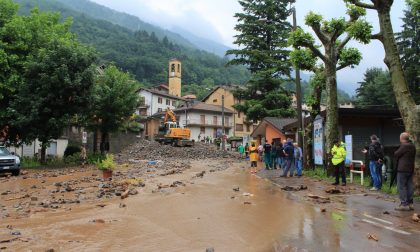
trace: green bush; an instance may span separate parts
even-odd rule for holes
[[[21,167],[24,168],[31,168],[40,167],[41,165],[41,163],[34,157],[22,157],[21,163]]]
[[[72,154],[74,155],[65,156],[64,159],[64,163],[68,165],[79,165],[80,163],[80,152],[76,153]]]
[[[87,163],[90,164],[95,164],[99,161],[101,161],[105,159],[105,155],[101,155],[100,153],[88,153],[87,156]]]
[[[81,148],[79,146],[73,145],[68,145],[66,149],[65,148],[64,157],[75,155],[73,154],[78,153],[82,152],[81,151]]]

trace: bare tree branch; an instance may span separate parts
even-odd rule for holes
[[[300,45],[309,49],[318,57],[323,61],[325,62],[323,63],[327,63],[327,59],[321,52],[321,51],[312,44],[308,43],[304,43]]]
[[[343,69],[351,65],[352,64],[345,64],[343,65],[339,65],[336,70],[338,71]]]
[[[339,52],[342,50],[351,39],[351,36],[347,35],[347,37],[338,45],[337,50]]]
[[[364,3],[358,0],[350,0],[351,3],[359,7],[365,8],[368,9],[374,9],[374,10],[376,9],[375,5],[371,4]]]
[[[382,33],[376,33],[378,34],[373,34],[371,37],[371,39],[375,39],[378,40],[383,41],[383,37]]]
[[[323,44],[324,45],[328,43],[328,38],[321,30],[321,29],[320,25],[315,25],[311,26],[311,27],[316,34],[317,36]]]

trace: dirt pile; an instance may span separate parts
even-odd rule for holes
[[[238,157],[236,152],[224,152],[220,150],[217,150],[216,146],[211,144],[197,143],[192,147],[173,147],[169,145],[163,145],[153,141],[141,139],[128,147],[115,157],[118,163],[123,163],[127,162],[132,163],[141,160],[154,161],[158,160],[163,161],[170,161],[175,159],[184,161],[189,160],[198,160],[216,158],[231,158]]]

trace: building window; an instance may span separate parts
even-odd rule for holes
[[[200,115],[200,123],[204,125],[205,123],[205,115]]]
[[[236,131],[243,131],[243,124],[236,124],[236,128],[235,126]]]
[[[225,123],[224,121],[225,125],[225,126],[229,126],[229,117],[225,117]]]
[[[162,104],[163,100],[162,97],[158,97],[158,103],[161,104]]]
[[[162,108],[158,108],[158,112],[162,112]]]
[[[166,105],[170,105],[171,104],[171,100],[170,99],[166,99]]]
[[[246,126],[246,131],[249,132],[250,132],[250,125],[248,123]]]
[[[214,98],[213,103],[217,103],[217,101],[219,100],[215,99]]]
[[[176,101],[174,100],[172,100],[172,106],[175,107],[176,107]]]
[[[238,118],[241,118],[241,112],[238,112]]]
[[[203,134],[204,136],[205,132],[205,127],[200,127],[200,134]]]
[[[218,125],[218,120],[217,116],[213,116],[213,125]]]

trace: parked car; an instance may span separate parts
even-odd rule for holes
[[[12,153],[7,150],[6,147],[0,146],[0,172],[9,172],[13,174],[14,176],[18,176],[20,173],[20,158],[12,152]]]

